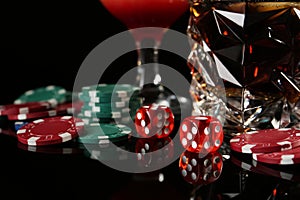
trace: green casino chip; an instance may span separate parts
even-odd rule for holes
[[[77,117],[83,120],[84,124],[87,125],[94,123],[109,123],[113,120],[110,118],[102,118],[102,119],[94,117],[87,117],[82,114],[84,113],[78,113]]]
[[[99,85],[94,85],[90,86],[82,87],[82,93],[84,94],[88,94],[89,96],[102,97],[116,96],[117,97],[122,98],[130,96],[133,92],[141,90],[139,89],[141,88],[128,84],[97,84]]]
[[[84,103],[82,109],[96,111],[94,112],[111,111],[121,111],[121,110],[129,108],[129,104],[125,102],[120,102],[118,103],[114,103],[108,104],[110,103],[104,104],[98,104],[88,103]]]
[[[113,118],[111,119],[117,118],[121,118],[125,116],[126,116],[126,112],[113,112],[115,111],[111,112],[95,112],[88,110],[81,110],[82,115],[85,117],[96,118],[94,117],[99,118]]]
[[[82,113],[89,112],[92,114],[93,113],[98,114],[102,115],[100,114],[104,114],[108,115],[107,114],[111,115],[113,113],[120,113],[122,116],[122,114],[130,112],[131,109],[129,107],[121,108],[102,107],[96,107],[98,106],[92,107],[85,105],[81,107],[81,111]]]
[[[83,94],[85,93],[79,92],[78,95],[79,99],[84,102],[91,102],[96,104],[105,103],[109,103],[113,101],[122,101],[122,100],[127,98],[128,97],[124,98],[112,97],[111,96],[103,97],[94,97]]]
[[[78,141],[81,143],[96,144],[104,144],[109,142],[109,141],[113,142],[117,142],[127,140],[131,133],[132,133],[132,129],[126,126],[127,125],[115,124],[107,124],[91,123],[93,124],[85,125],[84,134],[83,134],[78,137]]]
[[[101,97],[85,95],[84,93],[80,92],[78,94],[78,98],[82,101],[86,102],[90,102],[94,104],[110,104],[112,102],[132,102],[142,102],[142,98],[141,97],[132,95],[133,96],[127,97],[122,97],[106,96]]]
[[[14,104],[18,104],[30,102],[46,102],[50,103],[52,107],[56,107],[58,104],[66,102],[68,94],[65,88],[58,86],[52,85],[48,85],[50,86],[35,88],[37,89],[29,90],[27,91],[17,98],[14,102]]]
[[[141,88],[132,85],[126,84],[100,84],[96,85],[82,87],[79,97],[84,101],[95,102],[99,103],[102,102],[110,102],[111,100],[115,100],[120,99],[118,100],[123,100],[126,98],[131,99],[129,98],[137,97],[139,93],[140,89]]]

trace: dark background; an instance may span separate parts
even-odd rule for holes
[[[0,104],[10,103],[25,91],[50,84],[59,85],[69,90],[72,90],[75,77],[78,69],[90,51],[104,40],[116,34],[127,30],[123,24],[106,11],[98,0],[80,0],[76,1],[64,0],[41,1],[33,0],[25,1],[17,0],[1,2],[1,31],[0,48],[1,78],[0,87],[1,93],[0,100]],[[114,64],[116,68],[121,62],[123,67],[118,70],[129,68],[136,65],[136,54],[133,52],[125,56],[119,61]],[[181,32],[185,34],[188,21],[188,13],[186,13],[174,24],[170,28]],[[160,59],[168,65],[174,64],[176,59],[170,59],[169,55],[164,56],[162,52]],[[188,69],[178,65],[185,65],[185,61],[180,60],[181,64],[176,63],[176,67],[180,67],[183,74],[188,75]]]

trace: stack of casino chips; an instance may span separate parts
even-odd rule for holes
[[[104,159],[106,160],[111,159],[122,160],[127,158],[126,151],[122,150],[132,136],[133,130],[130,125],[134,120],[136,111],[142,106],[142,98],[139,96],[140,88],[127,84],[96,84],[98,85],[83,86],[77,97],[84,103],[79,114],[76,116],[84,121],[86,131],[77,138],[77,142],[86,148],[85,155],[93,159]],[[110,145],[113,143],[117,145]]]
[[[97,123],[116,123],[127,124],[133,120],[135,116],[136,111],[141,107],[142,103],[142,98],[139,96],[140,88],[133,86],[129,84],[96,84],[98,85],[84,86],[78,95],[83,104],[81,111],[78,115],[86,124]]]
[[[45,86],[26,91],[19,96],[15,101],[10,104],[0,105],[0,115],[3,122],[1,128],[1,133],[4,130],[12,130],[12,132],[4,131],[8,134],[17,138],[21,146],[23,145],[28,150],[41,151],[38,147],[45,146],[61,144],[72,140],[78,137],[80,133],[82,133],[84,129],[84,124],[82,120],[72,116],[81,110],[82,102],[78,101],[72,102],[73,97],[73,93],[60,86],[52,85]],[[52,149],[47,149],[53,153]],[[36,147],[38,148],[30,148],[32,147]]]
[[[1,124],[6,124],[13,125],[16,131],[21,127],[27,123],[31,122],[37,119],[58,116],[68,115],[72,115],[80,112],[82,106],[82,102],[78,101],[72,102],[72,98],[77,95],[71,92],[60,86],[54,85],[49,85],[47,86],[41,87],[33,89],[26,91],[19,96],[13,103],[0,106],[0,113],[1,121],[5,121]]]
[[[269,164],[278,165],[287,165],[300,164],[300,129],[293,127],[289,128],[273,129],[268,129],[252,131],[245,132],[237,135],[230,139],[230,148],[235,152],[252,155],[251,156],[255,161]]]
[[[125,145],[130,137],[132,132],[131,128],[124,123],[134,119],[136,110],[141,106],[142,100],[138,95],[140,89],[129,85],[111,85],[101,84],[99,85],[89,86],[83,87],[79,93],[71,92],[60,86],[52,85],[41,87],[26,91],[17,98],[12,104],[0,105],[0,120],[4,122],[0,126],[0,133],[15,137],[19,140],[18,147],[25,150],[30,151],[48,153],[63,153],[82,152],[72,147],[62,146],[62,144],[67,145],[74,142],[85,150],[88,150],[90,157],[102,159],[113,159],[114,156],[118,159],[126,159],[126,153],[120,149],[120,145]],[[117,147],[110,144],[118,142]],[[4,127],[7,124],[14,126]],[[106,153],[102,153],[105,147]],[[101,157],[97,156],[101,151]]]

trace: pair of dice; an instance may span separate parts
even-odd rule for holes
[[[209,152],[213,152],[217,151],[220,147],[223,141],[223,130],[222,125],[218,119],[214,117],[210,116],[189,116],[182,121],[180,125],[180,141],[183,147],[188,151],[197,153],[201,153],[205,154]],[[163,138],[168,137],[172,132],[174,128],[174,116],[171,109],[166,106],[154,104],[142,106],[136,113],[135,120],[135,127],[138,134],[143,138],[148,138],[152,137],[157,138]]]

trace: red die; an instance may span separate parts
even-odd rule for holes
[[[174,116],[170,108],[161,105],[155,104],[151,104],[153,105],[148,106],[150,105],[143,106],[136,112],[135,121],[135,125],[137,133],[144,138],[146,138],[154,136],[157,138],[163,138],[169,136],[172,131],[174,127]]]
[[[217,151],[220,147],[223,141],[223,130],[222,125],[218,119],[211,116],[192,116],[185,118],[182,122],[180,126],[180,139],[181,143],[186,150],[206,155],[208,152],[212,152]]]
[[[181,154],[179,161],[179,169],[181,174],[185,181],[191,184],[197,184],[195,185],[204,184],[208,184],[213,182],[217,180],[220,176],[222,172],[223,167],[223,163],[222,156],[219,152],[212,152],[208,153],[205,157],[199,157],[199,155],[200,154],[192,152],[186,151]]]

